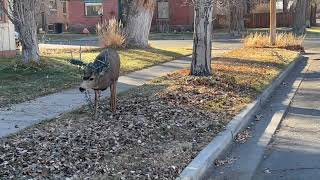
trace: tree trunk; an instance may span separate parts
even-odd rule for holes
[[[135,47],[144,48],[148,47],[148,39],[150,31],[153,14],[155,4],[155,0],[132,0],[129,4],[129,9],[126,24],[126,41],[128,46]]]
[[[38,44],[36,43],[30,43],[30,46],[23,45],[25,44],[23,42],[22,45],[22,49],[23,63],[25,64],[29,64],[30,62],[34,62],[38,64],[40,64],[40,58],[39,53],[40,55]]]
[[[230,21],[229,30],[231,35],[234,36],[240,36],[242,31],[244,31],[244,2],[241,1],[243,0],[238,1],[234,1],[232,0],[229,2],[230,10]]]
[[[306,0],[306,27],[309,27],[307,28],[311,27],[311,1],[310,0]]]
[[[193,50],[193,54],[191,68],[191,75],[198,76],[212,76],[211,59],[211,49],[212,45],[211,41],[212,27],[212,23],[213,9],[212,4],[210,0],[198,0],[194,6],[195,15],[194,16],[194,27]]]
[[[270,0],[270,41],[271,45],[275,45],[276,41],[276,29],[277,25],[276,18],[276,0]]]
[[[288,0],[283,0],[283,12],[288,12]]]
[[[313,3],[311,7],[311,26],[316,26],[317,25],[316,22],[317,16],[316,18],[317,11],[316,13],[317,9],[317,4]]]
[[[30,62],[34,62],[40,65],[40,56],[37,35],[37,25],[36,18],[39,14],[39,6],[40,0],[11,0],[9,5],[10,9],[7,13],[8,16],[15,26],[16,30],[19,34],[19,39],[21,43],[22,47],[23,63],[28,65]]]
[[[294,33],[300,35],[305,33],[306,23],[306,14],[307,4],[306,0],[297,0],[296,6],[295,9],[294,21],[293,28]]]

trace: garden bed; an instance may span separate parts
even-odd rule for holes
[[[122,179],[174,179],[188,164],[219,132],[223,131],[226,124],[261,92],[292,60],[296,58],[297,54],[290,51],[275,49],[241,49],[232,51],[219,58],[215,58],[213,66],[214,76],[205,78],[189,77],[189,70],[181,70],[155,80],[146,85],[132,90],[120,96],[117,114],[112,115],[109,111],[100,112],[100,117],[94,120],[86,107],[40,124],[27,129],[17,134],[0,140],[0,178],[45,178],[59,179],[65,177],[83,178]],[[104,99],[101,110],[110,109]]]

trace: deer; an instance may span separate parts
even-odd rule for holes
[[[120,59],[119,55],[116,50],[108,48],[104,50],[95,58],[94,62],[88,63],[84,63],[81,59],[81,47],[80,50],[80,60],[74,59],[72,58],[69,62],[74,65],[77,65],[84,68],[84,70],[82,78],[83,80],[79,87],[79,91],[82,92],[86,91],[90,89],[94,90],[95,94],[94,105],[94,112],[95,116],[97,115],[101,92],[104,91],[110,87],[111,96],[111,100],[110,104],[112,113],[116,113],[116,103],[117,89],[116,89],[120,71]]]

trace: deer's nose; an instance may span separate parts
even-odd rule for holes
[[[83,91],[87,90],[81,87],[79,88],[80,92],[85,92]]]

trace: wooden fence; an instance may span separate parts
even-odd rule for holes
[[[249,14],[245,16],[245,26],[248,28],[266,28],[270,26],[270,14],[268,13],[255,13],[253,14]],[[277,27],[291,27],[293,23],[293,13],[289,12],[287,13],[277,13]]]

